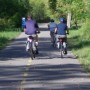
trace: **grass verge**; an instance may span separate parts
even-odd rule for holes
[[[16,37],[21,33],[21,30],[19,29],[12,29],[14,30],[10,29],[6,29],[3,31],[2,29],[0,32],[0,50],[4,48],[8,43],[9,42]]]
[[[84,24],[83,27],[77,30],[70,30],[70,34],[68,38],[70,39],[68,39],[69,41],[69,46],[70,44],[69,48],[73,51],[74,55],[76,55],[80,61],[82,65],[83,65],[85,69],[89,74],[90,76],[90,23],[88,22]]]

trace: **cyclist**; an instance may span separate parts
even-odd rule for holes
[[[51,41],[53,44],[55,33],[55,28],[57,28],[57,24],[55,23],[53,19],[51,19],[49,25],[48,23],[48,28],[50,31]]]
[[[34,35],[35,45],[38,46],[38,37],[37,33],[38,27],[39,29],[37,22],[36,24],[36,20],[35,22],[29,14],[27,17],[26,24],[24,28],[24,30],[25,34],[30,35]],[[36,51],[36,54],[38,54],[38,48]],[[39,34],[39,31],[38,32]]]
[[[58,24],[56,30],[55,28],[55,32],[57,32],[56,40],[57,42],[57,48],[58,46],[58,37],[64,38],[65,40],[65,42],[67,42],[67,38],[66,34],[69,34],[69,31],[68,31],[66,23],[64,23],[64,18],[62,18],[64,17],[60,18],[60,23]],[[65,50],[64,54],[67,54],[67,50]]]
[[[26,21],[25,17],[22,17],[22,28],[24,28],[26,24]]]

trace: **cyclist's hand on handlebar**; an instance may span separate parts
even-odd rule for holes
[[[56,34],[57,34],[57,31],[53,32]]]
[[[41,31],[36,31],[36,34],[39,34],[40,32]]]

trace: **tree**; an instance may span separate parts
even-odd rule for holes
[[[42,0],[36,0],[38,1],[30,0],[32,10],[29,10],[29,12],[33,17],[35,19],[38,21],[40,21],[40,22],[45,20],[46,18],[47,20],[46,8],[45,4],[46,2]]]
[[[6,22],[4,23],[3,24],[6,24],[6,26],[14,26],[12,25],[16,26],[20,26],[20,21],[22,16],[25,16],[28,11],[29,7],[29,1],[27,0],[0,0],[0,25],[1,23],[2,25],[2,19],[3,20]]]
[[[49,0],[49,7],[52,11],[53,13],[56,9],[57,0]]]

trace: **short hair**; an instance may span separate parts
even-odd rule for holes
[[[31,15],[27,15],[27,18],[31,18],[32,20],[32,16]]]

